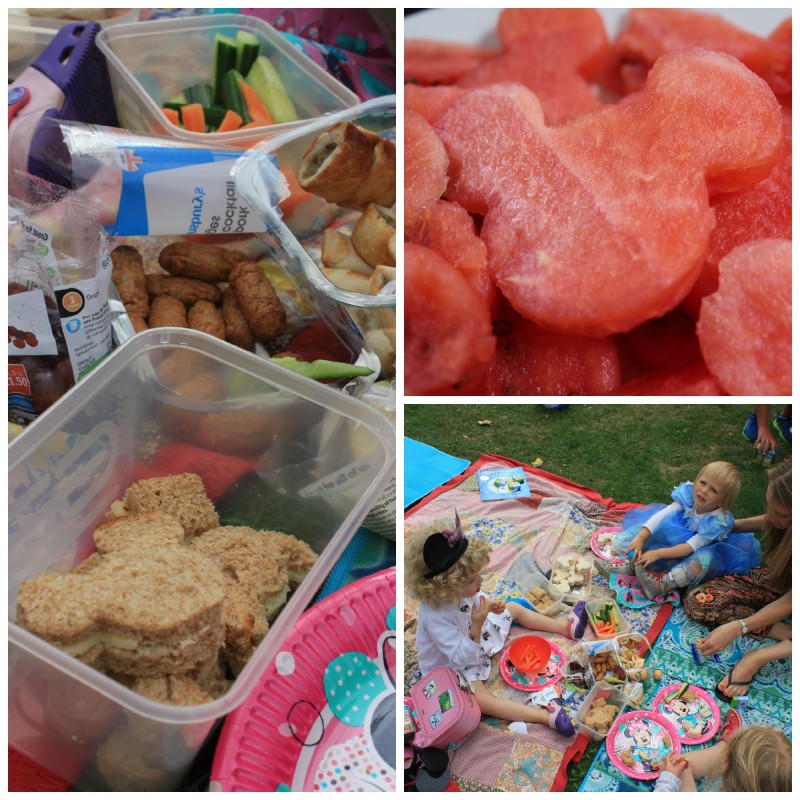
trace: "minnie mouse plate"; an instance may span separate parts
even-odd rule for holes
[[[395,568],[356,581],[312,606],[303,614],[247,699],[226,718],[212,765],[210,791],[323,791],[395,791],[396,693]]]
[[[679,737],[672,723],[665,717],[655,712],[644,710],[638,710],[623,714],[616,719],[606,738],[606,746],[611,763],[625,775],[632,778],[643,780],[654,780],[660,774],[658,768],[670,753],[679,754],[681,746]]]
[[[537,673],[528,673],[518,670],[509,660],[509,652],[513,644],[502,653],[499,666],[501,676],[512,687],[523,691],[532,692],[538,691],[556,683],[563,678],[563,670],[566,663],[565,655],[562,649],[550,640],[542,640],[547,642],[550,647],[551,653],[544,671]]]
[[[625,557],[615,556],[611,550],[610,543],[604,541],[609,534],[614,535],[622,531],[621,527],[604,527],[596,531],[590,539],[590,547],[594,554],[603,560],[617,566],[625,564],[627,560]]]
[[[681,742],[688,745],[700,744],[714,737],[721,724],[721,712],[715,699],[707,692],[698,686],[690,685],[681,693],[684,684],[676,683],[665,687],[658,692],[653,701],[653,709],[669,720],[677,730]]]

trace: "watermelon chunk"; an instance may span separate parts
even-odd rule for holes
[[[463,74],[476,66],[486,59],[496,55],[496,51],[490,48],[464,44],[420,39],[406,39],[404,45],[404,83],[412,82],[422,85],[431,85],[452,84]]]
[[[499,288],[520,314],[550,331],[600,338],[627,331],[674,308],[684,299],[699,274],[714,221],[708,198],[709,189],[732,191],[764,179],[776,162],[781,141],[780,107],[766,84],[731,56],[694,49],[667,54],[653,67],[641,102],[622,108],[608,106],[553,128],[545,127],[537,98],[522,86],[509,84],[473,90],[446,109],[433,124],[450,158],[450,181],[445,198],[460,202],[470,213],[484,215],[481,237],[487,245],[490,269]],[[748,108],[746,116],[736,112],[736,108]]]
[[[412,111],[424,117],[431,125],[437,117],[458,98],[465,94],[469,90],[454,86],[419,86],[415,84],[406,84],[404,90],[405,112]]]
[[[433,250],[407,242],[404,247],[405,347],[405,395],[422,395],[468,393],[480,381],[494,352],[495,342],[488,308],[460,272]]]
[[[413,225],[417,217],[428,203],[441,197],[447,187],[448,177],[448,158],[443,144],[428,122],[422,117],[412,111],[407,111],[405,115],[404,136],[405,157],[404,163],[405,215],[404,225],[406,229]]]
[[[644,374],[626,383],[610,393],[619,396],[718,396],[727,394],[701,361],[687,367],[675,371],[663,370],[655,370]]]
[[[407,240],[427,247],[435,251],[460,271],[474,289],[492,314],[497,310],[498,292],[489,272],[485,243],[477,235],[473,218],[458,204],[440,200],[428,204],[417,218],[411,230],[407,232]]]
[[[719,262],[719,290],[702,300],[697,329],[703,355],[709,370],[730,395],[791,395],[792,354],[791,263],[792,246],[789,240],[765,239],[739,245]]]

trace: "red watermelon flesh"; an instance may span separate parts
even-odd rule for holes
[[[404,136],[405,153],[404,164],[405,229],[411,226],[426,204],[441,197],[447,185],[448,177],[448,158],[443,144],[429,123],[421,116],[411,111],[405,113]]]
[[[454,83],[459,77],[485,60],[497,54],[495,50],[490,48],[465,44],[421,39],[406,39],[404,45],[404,83],[416,83],[422,85],[445,85]]]
[[[791,99],[791,47],[779,41],[763,38],[743,30],[718,15],[683,9],[662,9],[632,9],[628,16],[627,23],[612,44],[615,84],[611,87],[624,93],[641,89],[652,66],[664,53],[698,46],[711,51],[723,52],[733,56],[766,81],[780,99]],[[789,86],[785,85],[788,65]]]
[[[405,349],[405,395],[451,394],[471,387],[482,378],[495,349],[495,342],[489,310],[460,271],[431,249],[407,242],[404,247]]]
[[[718,396],[727,394],[701,361],[677,371],[655,370],[644,374],[624,384],[610,394],[617,396],[653,396],[657,395],[666,396]]]
[[[695,321],[679,308],[663,316],[649,321],[626,334],[620,334],[613,337],[619,353],[625,380],[628,381],[645,373],[660,370],[671,372],[702,361],[702,356],[695,328]]]
[[[498,292],[489,272],[486,247],[482,240],[477,235],[474,221],[467,211],[457,204],[442,200],[429,203],[417,218],[411,230],[407,232],[407,240],[434,250],[462,273],[492,314],[497,310]]]
[[[763,178],[775,162],[780,141],[780,107],[763,82],[728,56],[695,50],[666,55],[653,70],[642,102],[625,108],[606,107],[556,128],[545,128],[537,99],[521,86],[506,85],[474,90],[455,102],[436,121],[435,127],[449,153],[451,178],[446,197],[461,202],[470,212],[485,215],[481,235],[489,250],[490,268],[502,292],[522,315],[550,330],[599,338],[631,329],[674,308],[683,299],[697,278],[714,220],[708,204],[707,182],[718,188],[734,189]],[[737,105],[747,109],[746,115],[735,113]]]
[[[737,192],[715,196],[710,203],[716,215],[716,225],[711,235],[705,261],[700,275],[681,306],[696,319],[699,315],[702,298],[715,292],[718,286],[719,264],[720,259],[738,245],[748,241],[765,238],[792,238],[792,163],[791,108],[782,107],[784,136],[779,160],[768,177],[752,186]]]
[[[697,329],[704,360],[709,370],[730,395],[791,395],[792,354],[791,293],[791,240],[765,239],[738,245],[719,262],[719,288],[715,293],[703,299]]]
[[[540,101],[548,124],[556,124],[601,104],[591,87],[591,81],[606,69],[610,55],[610,47],[602,17],[595,9],[505,9],[500,16],[497,30],[506,51],[497,57],[486,60],[458,80],[458,86],[473,88],[508,82],[518,82],[532,90]]]
[[[532,396],[604,395],[620,385],[620,369],[616,348],[611,338],[594,339],[548,332],[509,310],[495,326],[497,337],[497,349],[486,374],[479,394],[499,396],[519,395]]]
[[[437,117],[458,98],[469,90],[454,86],[421,86],[414,84],[405,84],[404,89],[405,112],[412,111],[424,117],[431,125]]]

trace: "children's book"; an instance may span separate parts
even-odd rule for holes
[[[522,467],[511,467],[513,468],[490,469],[478,470],[477,476],[481,500],[486,501],[530,497],[530,490]]]

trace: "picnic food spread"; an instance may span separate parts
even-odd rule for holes
[[[405,248],[413,302],[406,307],[406,382],[414,394],[749,394],[767,385],[778,394],[789,394],[791,302],[787,293],[756,329],[747,321],[763,317],[758,299],[746,295],[751,282],[745,262],[780,282],[790,269],[791,181],[788,177],[791,52],[779,34],[767,39],[751,35],[715,15],[663,9],[632,11],[615,37],[594,9],[504,9],[495,28],[502,49],[416,39],[406,41],[406,89]],[[746,259],[736,253],[745,243],[753,247]],[[444,321],[429,325],[433,308]]]
[[[335,594],[353,569],[385,570],[392,552],[362,553],[371,534],[390,538],[394,533],[395,125],[394,51],[368,10],[311,10],[277,16],[267,10],[155,9],[81,10],[78,22],[69,22],[70,9],[48,10],[55,18],[36,22],[16,13],[13,37],[29,31],[44,48],[16,52],[9,98],[9,526],[9,677],[16,700],[9,710],[10,744],[19,759],[78,790],[163,790],[208,788],[210,763],[221,721],[247,698],[301,616],[324,594]],[[324,275],[349,276],[355,264],[363,281],[349,297]],[[326,170],[327,144],[339,131],[346,134],[333,155],[340,177]],[[340,558],[357,530],[355,565]],[[349,261],[331,256],[322,239],[348,251]],[[303,154],[320,139],[309,170],[300,170]],[[344,625],[337,642],[346,647],[350,631]],[[393,628],[387,608],[380,630]],[[336,51],[321,42],[338,37]]]

